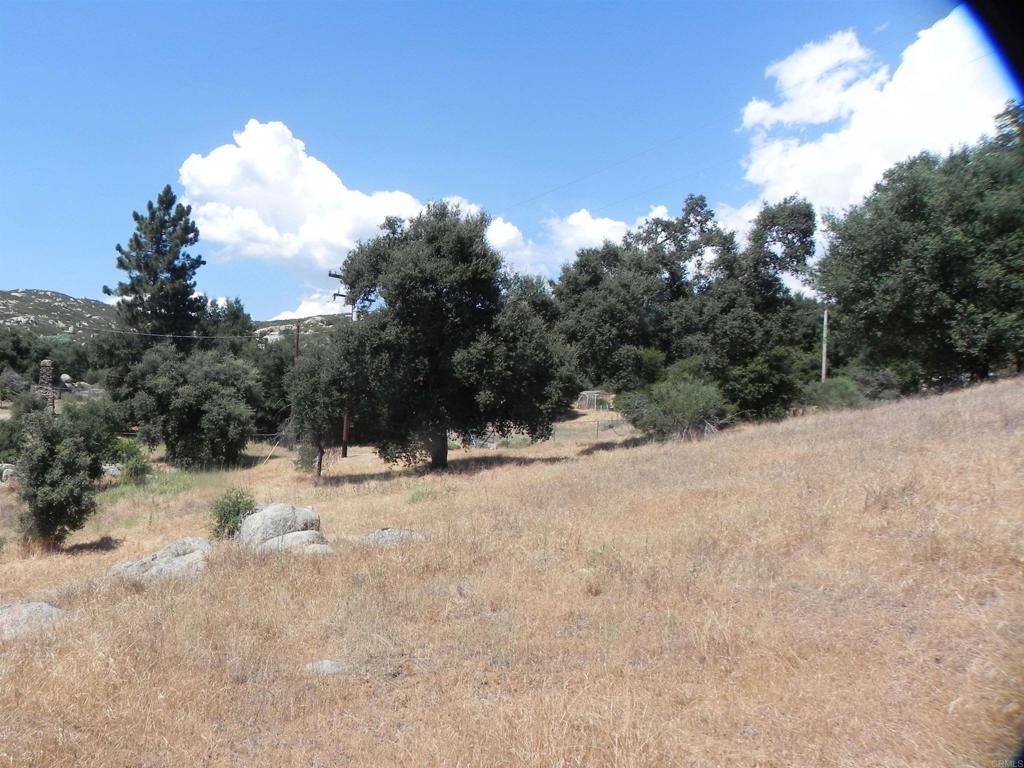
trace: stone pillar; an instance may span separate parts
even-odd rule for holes
[[[54,413],[55,409],[55,393],[53,379],[53,365],[52,361],[48,359],[43,359],[40,364],[38,389],[39,393],[46,401],[46,406],[50,413]]]

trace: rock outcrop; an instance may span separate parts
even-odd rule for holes
[[[429,540],[427,536],[411,529],[393,528],[382,528],[364,536],[352,538],[352,542],[372,546],[391,546],[403,543],[422,543]]]
[[[212,547],[205,538],[190,537],[174,541],[158,551],[142,559],[118,563],[109,570],[109,575],[144,580],[151,580],[198,575],[206,568]]]
[[[16,602],[14,603],[0,604],[0,641],[14,638],[44,627],[53,623],[62,617],[64,611],[45,602]]]
[[[311,508],[278,503],[263,507],[243,519],[238,534],[239,542],[261,554],[286,550],[291,550],[309,554],[332,554],[333,550],[320,531],[320,518]]]

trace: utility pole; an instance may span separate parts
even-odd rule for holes
[[[300,348],[300,335],[301,319],[296,319],[295,326],[294,342],[293,365],[297,364]]]
[[[823,322],[822,352],[821,355],[821,382],[825,382],[827,375],[827,347],[828,325],[828,308],[826,307],[824,311]]]

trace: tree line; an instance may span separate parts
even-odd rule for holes
[[[258,339],[240,299],[216,304],[196,294],[198,228],[168,185],[143,212],[133,214],[136,229],[115,258],[126,279],[104,292],[117,298],[118,333],[98,334],[83,347],[67,344],[46,354],[107,389],[111,426],[137,429],[143,443],[165,445],[169,462],[190,468],[234,464],[255,433],[289,430],[311,450],[318,474],[325,450],[338,442],[346,415],[355,439],[391,461],[428,460],[432,468],[446,467],[450,446],[469,444],[487,431],[544,439],[581,389],[594,387],[617,393],[616,406],[640,429],[655,436],[697,435],[735,420],[777,418],[806,406],[837,407],[958,385],[1021,370],[1024,339],[1024,122],[1021,104],[1010,104],[998,118],[996,135],[942,157],[925,153],[893,166],[859,205],[825,216],[825,233],[816,232],[816,211],[797,196],[762,206],[744,240],[720,225],[704,197],[691,195],[674,218],[650,218],[617,242],[581,249],[555,280],[515,274],[486,239],[489,216],[434,202],[411,220],[388,218],[377,235],[351,250],[339,272],[359,318],[338,317],[326,332],[305,338],[298,356],[289,344]],[[0,335],[0,381],[23,382],[43,347],[7,330]],[[831,378],[818,381],[823,312],[829,309]],[[826,252],[814,263],[815,244],[824,239]],[[796,280],[812,289],[804,295],[789,288]],[[26,394],[20,411],[34,410]]]

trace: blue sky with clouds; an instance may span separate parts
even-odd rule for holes
[[[992,116],[1019,91],[965,9],[938,0],[856,3],[809,2],[541,3],[25,3],[8,1],[0,10],[0,288],[46,288],[91,298],[118,279],[113,248],[132,234],[132,216],[168,182],[191,203],[202,234],[198,288],[211,296],[239,296],[256,318],[325,311],[334,286],[324,273],[387,215],[412,215],[428,200],[452,196],[495,217],[488,235],[515,268],[554,276],[576,248],[619,236],[650,213],[675,212],[688,192],[704,194],[729,226],[741,230],[762,201],[801,192],[821,209],[840,209],[859,200],[889,164],[923,149],[942,151],[992,130]]]

